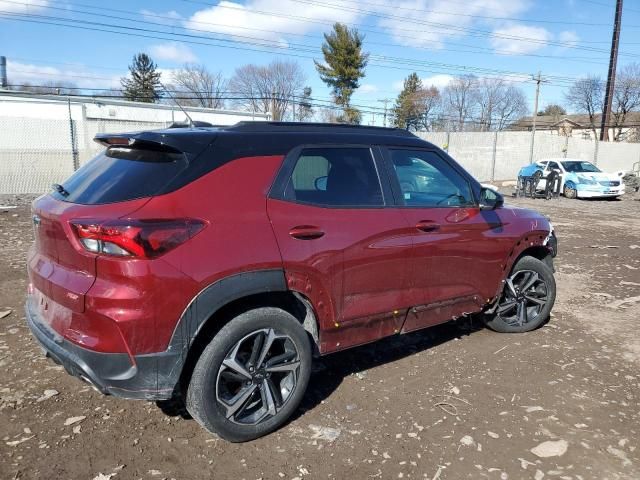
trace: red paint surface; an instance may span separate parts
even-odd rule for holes
[[[354,209],[325,208],[267,199],[267,194],[282,160],[280,156],[236,159],[171,194],[114,204],[89,206],[70,204],[45,195],[34,202],[34,213],[40,217],[40,227],[35,227],[36,241],[28,257],[29,276],[40,302],[41,315],[61,335],[81,346],[103,352],[126,352],[133,355],[165,350],[182,312],[201,290],[224,277],[245,271],[284,268],[289,289],[308,297],[318,319],[322,354],[365,343],[399,332],[424,328],[479,309],[500,292],[501,282],[520,252],[532,246],[541,245],[548,232],[548,222],[533,211],[506,208],[486,212],[475,208],[386,208]],[[200,233],[161,257],[152,259],[120,258],[91,254],[82,248],[68,222],[81,218],[104,219],[200,219],[208,224]]]

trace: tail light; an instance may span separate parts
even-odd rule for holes
[[[83,247],[89,252],[122,257],[155,258],[168,252],[193,237],[205,227],[205,222],[195,219],[164,219],[142,220],[118,220],[112,221],[79,219],[69,221]]]

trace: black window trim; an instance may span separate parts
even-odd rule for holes
[[[391,158],[390,150],[421,151],[434,154],[440,158],[456,172],[459,174],[468,185],[474,202],[473,207],[479,208],[480,202],[479,200],[481,187],[478,181],[467,172],[442,150],[436,148],[407,146],[403,145],[385,145],[381,147],[381,152],[383,156],[386,173],[392,188],[394,203],[393,207],[411,209],[442,208],[470,208],[470,205],[464,205],[456,206],[448,205],[436,206],[438,205],[428,206],[406,205],[398,179]]]
[[[287,153],[268,193],[268,198],[274,199],[296,204],[320,208],[333,209],[381,209],[394,206],[393,204],[394,198],[388,176],[384,164],[385,164],[380,148],[376,145],[369,144],[333,143],[305,144],[296,146]],[[314,148],[333,149],[359,148],[368,150],[371,156],[381,190],[383,200],[381,205],[330,205],[294,200],[286,197],[285,192],[294,170],[296,164],[303,150]]]

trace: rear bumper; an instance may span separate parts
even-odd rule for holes
[[[46,356],[63,366],[69,374],[88,382],[103,394],[112,395],[124,398],[154,400],[162,400],[171,398],[177,381],[177,374],[172,373],[181,369],[175,367],[181,360],[179,355],[162,352],[131,357],[125,353],[107,353],[97,352],[83,348],[65,339],[46,324],[39,313],[33,295],[28,295],[25,307],[27,323],[33,335],[45,352]]]

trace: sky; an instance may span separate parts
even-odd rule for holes
[[[535,83],[531,79],[539,70],[546,81],[541,86],[540,109],[550,103],[563,103],[563,93],[574,79],[591,74],[606,78],[616,0],[243,0],[105,1],[87,0],[0,0],[0,55],[7,56],[9,84],[69,81],[86,88],[117,88],[134,54],[146,51],[162,70],[164,82],[170,80],[171,71],[187,62],[201,64],[230,78],[236,68],[249,63],[266,64],[275,59],[298,61],[315,98],[329,100],[330,91],[319,79],[312,60],[321,60],[322,36],[336,20],[357,28],[365,37],[365,50],[370,53],[369,65],[352,102],[368,110],[363,123],[379,123],[385,99],[395,99],[405,77],[415,70],[427,86],[443,87],[453,76],[467,73],[504,78],[523,88],[533,110]],[[623,13],[618,66],[640,61],[640,2],[626,0]]]

